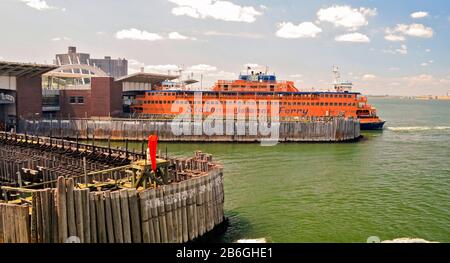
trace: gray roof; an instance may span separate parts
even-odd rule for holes
[[[34,64],[28,63],[10,62],[0,61],[0,76],[10,76],[19,77],[26,76],[31,77],[41,75],[57,68],[57,66],[53,65]]]

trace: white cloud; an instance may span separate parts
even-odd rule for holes
[[[403,78],[411,84],[409,85],[414,85],[418,83],[427,83],[435,81],[435,79],[432,75],[426,74],[422,74],[420,75],[407,77]]]
[[[298,79],[303,78],[303,75],[301,74],[295,74],[288,76],[291,78]]]
[[[56,7],[48,5],[46,1],[44,0],[20,0],[25,3],[26,3],[26,5],[37,10],[44,11],[42,10],[59,9]],[[65,11],[65,9],[62,10]]]
[[[422,63],[421,66],[425,67],[430,65],[434,63],[434,61],[433,60],[429,60],[429,61]]]
[[[253,33],[249,33],[243,32],[235,33],[216,31],[208,31],[203,33],[206,36],[215,36],[234,37],[240,37],[254,39],[260,39],[264,37],[264,36],[259,34]]]
[[[173,75],[173,72],[177,71],[181,69],[179,66],[171,64],[167,64],[165,65],[149,65],[145,66],[145,69],[150,71],[151,72],[163,73],[167,73],[170,71]]]
[[[315,38],[318,34],[322,32],[322,29],[310,22],[304,22],[298,25],[294,25],[293,23],[289,22],[283,22],[278,25],[278,30],[276,33],[277,36],[281,38],[286,38],[290,39],[299,38]]]
[[[396,42],[406,41],[405,40],[407,39],[404,36],[400,35],[389,34],[385,36],[385,39],[389,41]]]
[[[208,73],[207,76],[215,78],[226,79],[232,79],[236,77],[236,73],[224,71],[222,70],[216,72]]]
[[[196,40],[196,38],[190,37],[185,36],[177,32],[172,32],[170,33],[169,33],[168,37],[170,38],[168,39],[175,40]]]
[[[411,25],[403,24],[397,24],[395,28],[387,28],[386,31],[387,34],[397,34],[423,38],[429,38],[433,37],[434,33],[433,29],[431,27],[427,27],[422,24],[409,24]]]
[[[411,14],[411,16],[412,18],[417,19],[424,18],[429,16],[429,13],[427,12],[421,11],[417,11],[419,12],[415,12]]]
[[[241,22],[252,23],[256,21],[257,16],[263,15],[262,13],[251,6],[243,6],[237,5],[229,1],[217,0],[167,0],[177,5],[177,7],[172,8],[172,14],[179,16],[183,16],[183,15],[198,19],[213,18],[219,20],[235,22]]]
[[[318,20],[333,23],[337,27],[344,27],[351,30],[356,30],[364,26],[368,26],[368,18],[376,15],[377,13],[376,9],[372,9],[363,7],[359,8],[353,8],[347,5],[343,6],[337,6],[321,9],[317,12]]]
[[[137,40],[154,41],[161,40],[164,38],[158,34],[154,33],[150,33],[146,31],[142,30],[139,30],[135,28],[130,28],[132,29],[126,29],[119,31],[115,35],[117,39],[126,39]]]
[[[369,37],[363,34],[359,33],[348,33],[350,34],[346,34],[338,36],[334,39],[338,42],[347,42],[364,43],[369,43],[370,41]]]
[[[426,49],[425,52],[429,53],[433,50],[430,49]]]
[[[408,47],[404,44],[399,47],[401,48],[391,49],[387,49],[383,50],[384,53],[397,54],[406,55],[408,52]]]
[[[264,5],[260,5],[260,8],[264,10],[268,10],[269,8],[268,7]]]
[[[364,76],[363,74],[362,80],[367,81],[375,80],[377,77],[375,75],[371,74],[365,74]]]
[[[197,64],[199,65],[194,65],[189,67],[187,70],[188,72],[199,73],[203,73],[214,72],[218,70],[217,67],[205,64]]]
[[[72,39],[68,37],[56,37],[51,39],[53,41],[69,41]]]

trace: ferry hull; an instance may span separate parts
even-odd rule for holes
[[[385,121],[380,121],[382,122],[375,122],[361,123],[360,126],[361,130],[369,131],[372,130],[382,130],[385,124]]]

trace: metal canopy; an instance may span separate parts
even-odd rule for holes
[[[44,74],[44,73],[48,72],[57,68],[57,66],[51,65],[34,64],[28,63],[8,62],[0,61],[0,76],[4,76],[23,77],[23,76],[32,77]]]
[[[159,84],[167,80],[174,80],[180,77],[179,76],[151,73],[136,73],[126,76],[122,77],[116,80],[116,82],[129,82],[144,83],[153,84],[151,85]]]

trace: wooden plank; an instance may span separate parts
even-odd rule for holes
[[[175,192],[177,203],[176,201],[177,220],[177,243],[182,243],[183,241],[183,227],[182,208],[182,202],[181,198],[182,192],[182,186],[180,183],[176,183],[178,184],[175,184]]]
[[[195,239],[195,231],[196,225],[194,219],[195,214],[194,207],[195,206],[194,199],[195,193],[194,182],[193,180],[189,180],[188,182],[187,180],[187,211],[188,231],[188,235],[189,241],[191,241]]]
[[[17,206],[17,213],[18,217],[17,218],[19,225],[19,237],[18,242],[23,243],[30,243],[31,239],[30,220],[29,209],[31,208],[27,205],[23,206]]]
[[[58,177],[57,182],[57,190],[56,195],[57,207],[58,229],[58,242],[63,244],[68,237],[67,218],[66,197],[66,192],[65,181],[64,177]],[[39,225],[38,228],[39,230]]]
[[[180,183],[181,187],[181,209],[182,229],[182,242],[186,243],[187,242],[189,241],[188,217],[188,210],[187,206],[188,194],[188,186],[186,181],[183,181]]]
[[[131,229],[130,214],[129,209],[128,194],[128,190],[124,189],[119,192],[120,194],[121,214],[123,229],[124,243],[130,243],[132,242]]]
[[[57,193],[56,189],[51,189],[50,191],[49,200],[50,198],[49,204],[50,202],[51,215],[52,241],[50,242],[54,243],[57,243],[58,241],[59,236],[58,229],[58,223],[56,199],[56,193]]]
[[[160,239],[161,243],[168,243],[168,240],[167,229],[165,212],[164,195],[163,189],[164,188],[160,187],[156,189],[156,198],[158,199],[157,204],[158,202],[158,210],[159,228],[161,240]]]
[[[159,207],[158,201],[159,201],[156,196],[156,190],[154,189],[150,189],[149,191],[150,203],[149,203],[151,206],[149,211],[151,212],[151,221],[153,225],[153,235],[154,243],[161,243],[161,238],[159,222],[159,210],[158,205]]]
[[[14,243],[16,242],[15,235],[14,216],[14,211],[12,211],[12,205],[5,205],[4,212],[5,212],[4,223],[5,229],[4,227],[5,234],[5,238],[4,236],[5,242],[6,243]]]
[[[42,217],[42,234],[43,232],[42,239],[43,243],[50,243],[52,238],[51,225],[51,214],[49,200],[49,196],[51,193],[47,190],[42,190],[44,191],[40,191],[41,215]]]
[[[37,221],[37,198],[38,192],[33,192],[32,195],[32,208],[31,227],[31,243],[38,243],[38,239],[37,235],[38,230],[37,229],[38,224]],[[0,207],[1,209],[1,205],[0,203]]]
[[[197,217],[198,233],[196,237],[202,236],[204,233],[204,205],[204,197],[205,191],[204,187],[202,183],[202,178],[198,178],[196,179],[197,183]]]
[[[37,191],[36,194],[36,208],[37,228],[37,243],[44,243],[44,237],[43,239],[44,233],[43,215],[42,208],[42,191]]]
[[[142,237],[142,242],[145,243],[152,243],[151,241],[150,234],[150,230],[149,226],[151,222],[150,223],[149,216],[149,211],[150,209],[148,205],[148,199],[149,195],[148,191],[143,191],[139,193],[140,213],[141,217]]]
[[[74,183],[73,178],[70,178],[66,180],[66,192],[67,212],[67,217],[68,231],[69,237],[72,237],[77,235],[76,222],[75,213],[74,192]]]
[[[172,185],[166,185],[163,187],[164,195],[164,207],[166,215],[165,218],[166,218],[167,234],[167,242],[170,243],[175,243],[174,238],[174,232],[173,211],[173,192]]]
[[[95,194],[94,192],[93,192],[89,192],[89,203],[90,223],[90,231],[91,243],[97,243],[98,241],[97,227],[96,216]]]
[[[1,203],[0,204],[0,244],[3,243],[5,243],[5,236],[4,238],[5,232],[5,216],[6,218],[5,205]]]
[[[105,210],[106,224],[108,241],[109,243],[113,243],[115,242],[114,229],[114,225],[112,216],[111,197],[111,193],[110,191],[106,191],[104,194],[105,202]]]
[[[137,190],[135,189],[129,189],[128,192],[128,196],[130,213],[131,227],[132,237],[133,243],[141,243],[142,241],[141,226],[140,221],[141,223],[139,211],[139,200],[137,196]]]
[[[82,212],[83,220],[83,229],[84,243],[91,243],[91,236],[90,209],[90,201],[89,203],[90,197],[90,190],[88,189],[82,189],[81,192],[83,214]]]
[[[83,203],[83,194],[82,190],[77,190],[77,188],[74,192],[75,209],[76,223],[77,236],[80,238],[80,243],[85,243],[84,230],[84,221],[83,217],[84,212]]]
[[[112,216],[113,220],[114,228],[115,243],[122,243],[124,242],[123,235],[123,229],[121,215],[120,194],[119,192],[112,192],[111,195],[111,200]]]
[[[207,177],[207,187],[208,205],[208,209],[207,207],[208,213],[207,221],[208,223],[208,231],[210,231],[214,228],[215,222],[213,208],[214,210],[213,201],[213,192],[212,188],[213,188],[212,182],[212,178],[209,174]]]
[[[99,192],[95,194],[95,203],[97,219],[97,227],[98,239],[98,243],[107,243],[108,239],[107,238],[106,228],[105,209],[104,205],[103,192]]]

